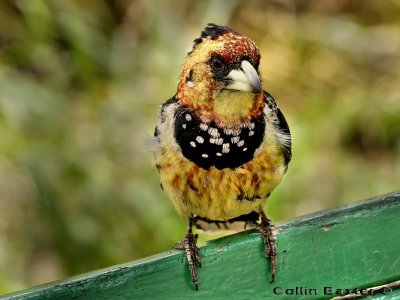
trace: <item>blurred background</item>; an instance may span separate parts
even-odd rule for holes
[[[185,221],[179,219],[159,185],[158,176],[147,145],[156,121],[156,107],[175,93],[180,67],[194,40],[208,22],[230,26],[254,39],[261,49],[262,57],[261,68],[265,88],[276,98],[290,125],[293,136],[293,160],[284,180],[271,197],[267,209],[273,220],[280,222],[307,213],[337,206],[396,190],[400,183],[400,0],[376,1],[319,0],[311,1],[272,0],[234,1],[184,1],[106,0],[78,1],[5,0],[0,2],[0,294],[104,267],[126,262],[170,249],[185,233]]]

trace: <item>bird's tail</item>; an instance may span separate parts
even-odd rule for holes
[[[210,220],[206,218],[198,216],[193,216],[193,225],[195,225],[198,230],[204,232],[208,234],[217,234],[229,232],[239,232],[254,227],[254,225],[259,219],[259,214],[255,211],[248,214],[242,215],[238,217],[224,221],[218,220]]]

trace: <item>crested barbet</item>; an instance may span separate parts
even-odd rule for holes
[[[182,241],[178,242],[174,247],[184,250],[193,284],[198,290],[198,279],[196,268],[201,266],[201,259],[197,244],[197,234],[193,233],[192,226],[205,230],[220,228],[231,229],[236,224],[258,228],[264,240],[265,255],[271,259],[271,281],[274,280],[277,267],[277,249],[270,219],[265,215],[263,208],[272,191],[281,182],[291,159],[291,137],[287,122],[272,96],[263,89],[260,79],[260,51],[251,39],[229,28],[210,23],[202,32],[200,37],[194,40],[194,45],[183,63],[176,94],[160,106],[154,135],[156,142],[155,158],[161,181],[161,186],[170,198],[178,214],[188,220],[187,232]]]

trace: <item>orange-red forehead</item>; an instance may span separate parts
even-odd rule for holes
[[[217,41],[223,43],[223,49],[218,49],[215,53],[221,56],[226,62],[231,63],[239,61],[244,57],[245,57],[254,61],[258,61],[260,57],[260,53],[258,48],[254,42],[249,38],[245,36],[239,34],[235,32],[228,32],[218,37]]]

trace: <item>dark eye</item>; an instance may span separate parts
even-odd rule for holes
[[[223,69],[225,65],[221,58],[218,56],[213,56],[210,61],[210,64],[213,69],[218,71],[219,70]]]

